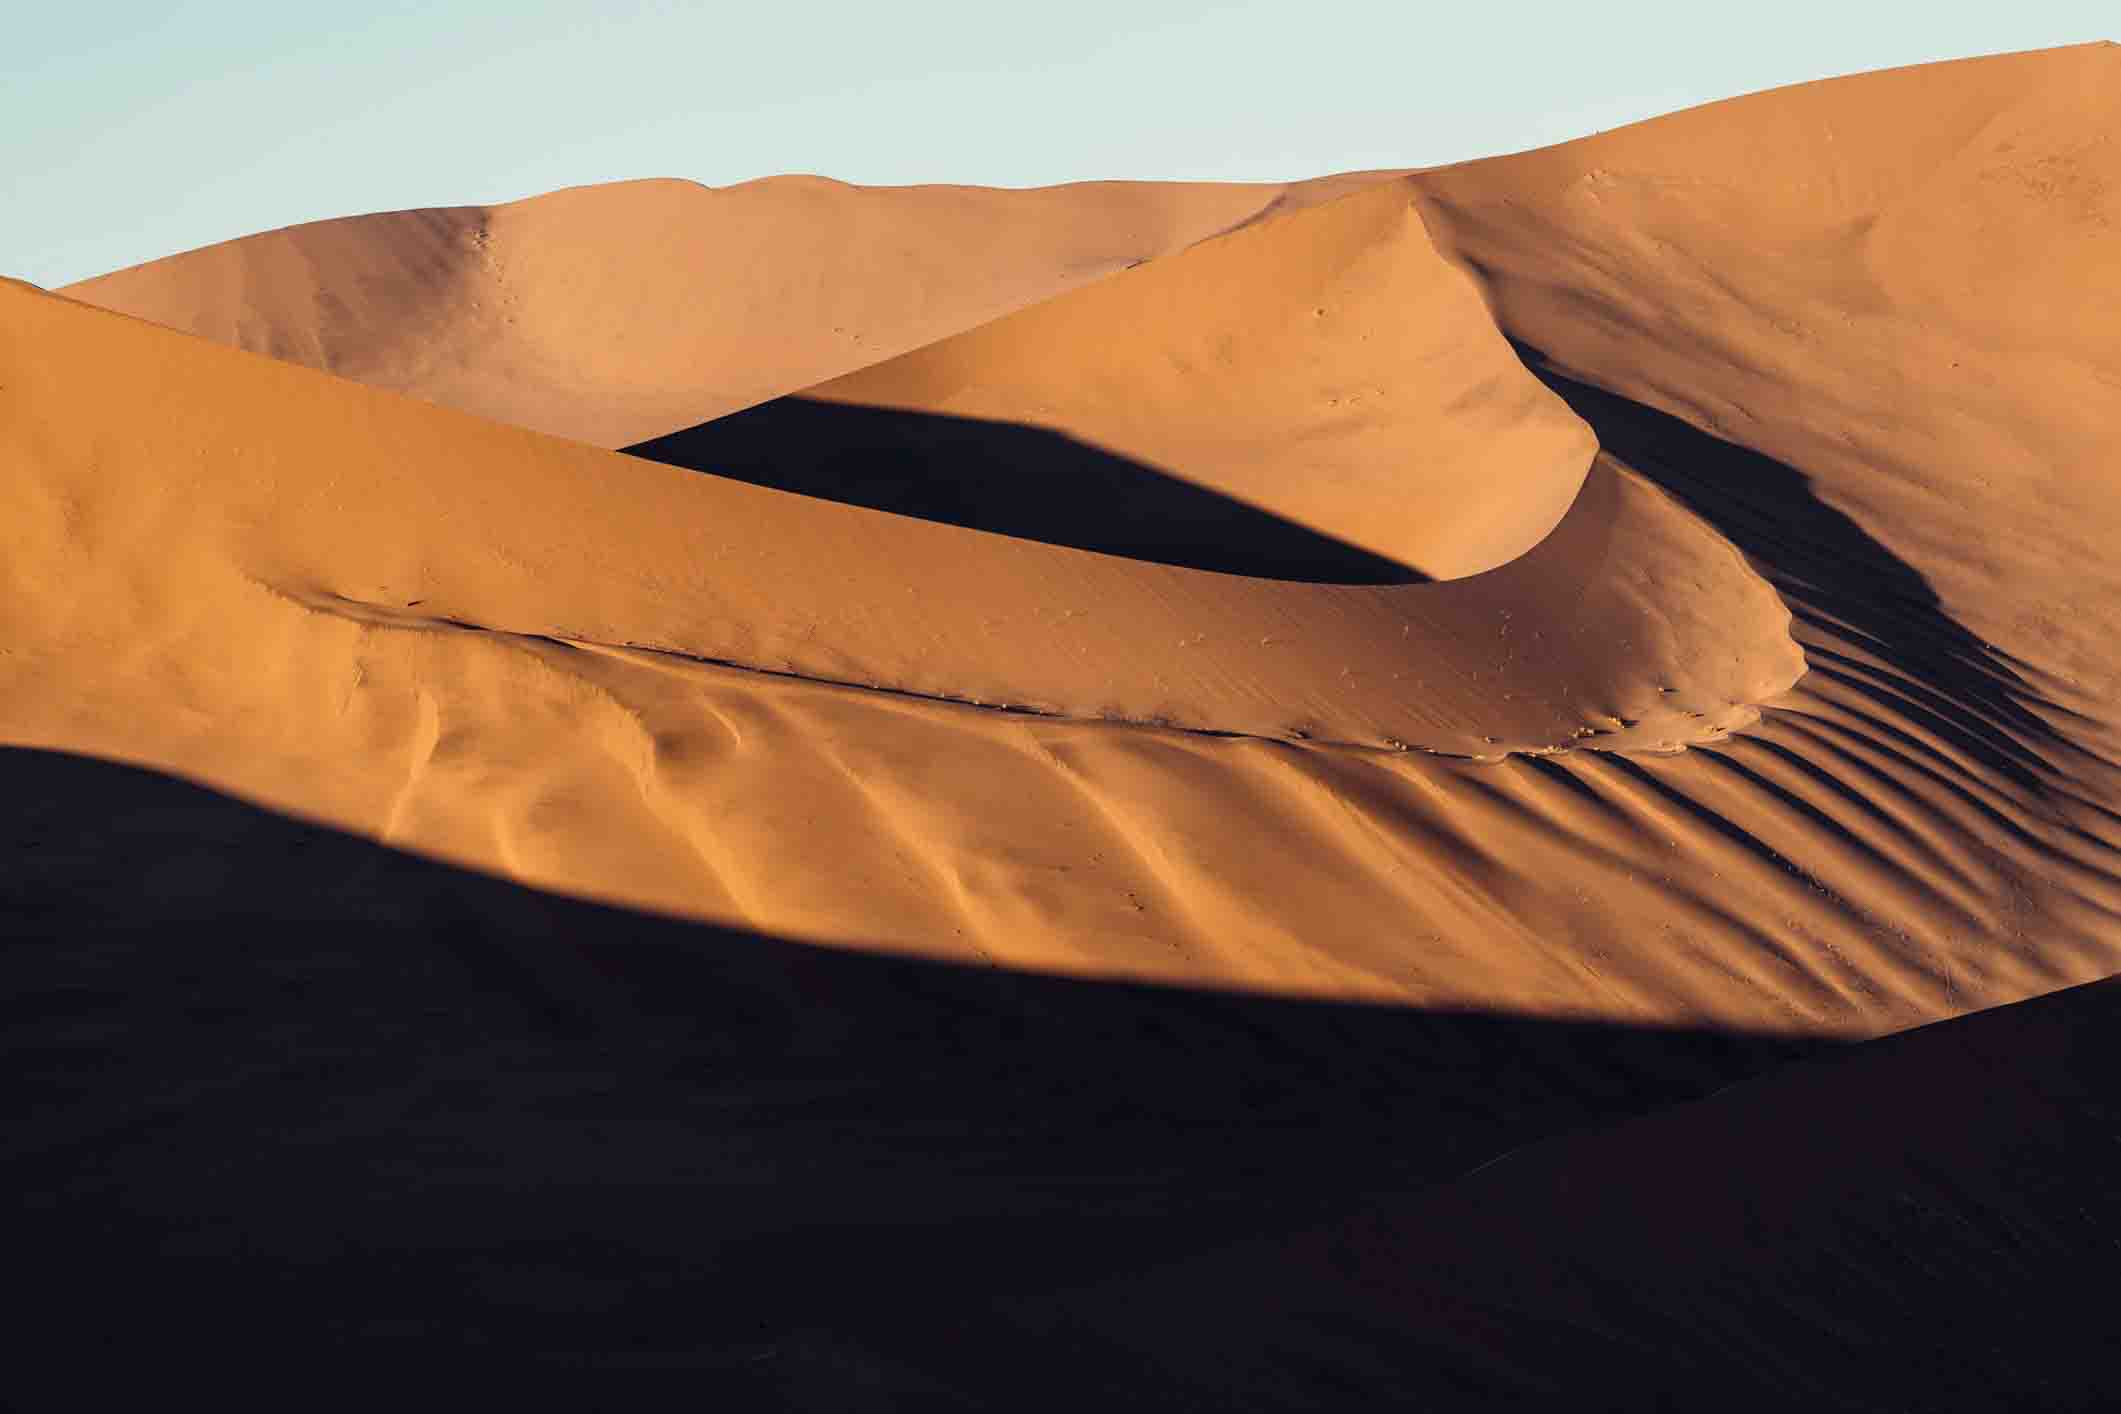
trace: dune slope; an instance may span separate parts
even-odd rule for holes
[[[1737,99],[1546,150],[1411,177],[1438,243],[1480,280],[1499,323],[1592,425],[1608,455],[1650,477],[1732,538],[1790,606],[1810,671],[1730,752],[1734,769],[1690,794],[1846,898],[1868,897],[1879,927],[1926,929],[1938,916],[1905,893],[1945,891],[1954,856],[1999,879],[1996,902],[1961,923],[1954,967],[1976,973],[2024,942],[2015,917],[2029,899],[2063,906],[2041,946],[2059,953],[2109,930],[2115,826],[2116,583],[2105,545],[2121,527],[2121,501],[2102,472],[2121,413],[2121,284],[2111,233],[2121,212],[2121,148],[2113,143],[2121,49],[2105,44],[1857,76]],[[1897,855],[1898,889],[1873,866],[1919,839],[1924,860]]]
[[[639,181],[572,189],[502,205],[383,213],[301,225],[186,252],[66,287],[69,296],[216,340],[545,432],[612,447],[640,441],[857,368],[1264,215],[1298,208],[1366,180],[1356,174],[1291,185],[1096,183],[1019,191],[959,187],[865,188],[813,177],[777,177],[719,189],[681,181]]]
[[[2113,1404],[2098,1286],[2115,1236],[2114,981],[2121,968],[2120,648],[2109,443],[2121,417],[2119,50],[2099,46],[1844,79],[1736,100],[1533,154],[1288,188],[876,193],[799,180],[716,193],[661,183],[302,228],[122,272],[76,299],[0,284],[0,769],[4,1051],[35,1099],[0,1144],[21,1207],[9,1241],[36,1294],[23,1363],[65,1401],[117,1351],[165,1368],[288,1358],[310,1381],[338,1355],[695,1369],[759,1406],[1345,1408],[1383,1403],[1982,1408]]]
[[[1352,1388],[1384,1389],[1450,1407],[1579,1400],[1589,1391],[1624,1389],[1630,1406],[1857,1409],[2098,1408],[2121,1396],[2121,1374],[2102,1358],[2104,1315],[2081,1298],[2104,1282],[2121,1217],[2114,1087],[2121,981],[2107,981],[1871,1043],[1647,1116],[1513,1152],[1414,1199],[1383,1200],[1328,1229],[1022,1304],[1006,1334],[985,1328],[930,1373],[967,1391],[985,1389],[1033,1348],[1081,1381],[1053,1389],[1055,1404],[1119,1394],[1177,1408],[1336,1409]]]
[[[8,1394],[21,1407],[78,1407],[103,1385],[136,1387],[141,1366],[280,1397],[352,1362],[392,1378],[458,1368],[550,1404],[550,1380],[574,1368],[688,1370],[736,1408],[1066,1408],[1057,1378],[1026,1389],[1018,1363],[959,1397],[975,1364],[959,1333],[974,1310],[1329,1221],[1360,1199],[1437,1181],[1536,1136],[1699,1094],[1778,1061],[1833,1048],[1811,1039],[1306,1001],[1240,990],[1149,987],[821,948],[547,894],[302,822],[152,772],[58,753],[2,749],[11,809],[0,813],[0,907],[7,1074],[30,1102],[0,1138],[0,1170],[21,1198],[0,1212],[14,1283],[39,1295],[19,1319]],[[899,1382],[940,1346],[954,1379]]]
[[[1368,743],[1345,761],[1412,756],[1395,745],[1482,756],[1576,744],[1660,746],[1726,732],[1798,671],[1777,601],[1726,545],[1640,481],[1602,470],[1540,550],[1494,573],[1440,585],[1344,586],[1249,580],[1061,549],[747,487],[501,427],[15,287],[5,291],[10,520],[26,531],[8,567],[8,739],[106,754],[177,770],[334,823],[522,877],[627,901],[776,928],[1080,967],[1312,979],[1310,985],[1384,987],[1363,957],[1390,937],[1272,955],[1344,863],[1291,894],[1288,914],[1262,916],[1223,883],[1196,887],[1160,838],[1171,807],[1225,811],[1230,790],[1290,798],[1329,855],[1374,856],[1379,877],[1341,905],[1374,920],[1395,911],[1396,850],[1275,756],[1300,738]],[[1268,816],[1243,810],[1292,881],[1309,870]],[[1040,706],[1056,719],[923,702],[921,694]],[[1657,598],[1658,576],[1721,586],[1698,603]],[[1220,773],[1244,744],[1229,735],[1271,737],[1246,757],[1263,782]],[[117,425],[86,414],[83,397],[123,402],[134,414]],[[1156,716],[1189,732],[1084,723],[1105,716]],[[824,854],[791,856],[782,843],[796,818]],[[1730,637],[1732,608],[1753,614],[1752,639]],[[1128,760],[1148,752],[1151,778],[1128,783]],[[1141,936],[1150,897],[1173,912]],[[1082,751],[1115,759],[1084,779]]]
[[[1501,566],[1539,543],[1572,502],[1595,447],[1586,428],[1526,373],[1494,328],[1472,282],[1437,256],[1403,183],[1382,180],[1314,210],[1255,225],[806,391],[808,400],[1036,425],[1224,493],[1442,580]],[[1010,467],[968,465],[963,455],[932,474],[1007,482]],[[692,454],[712,470],[718,443],[702,436]]]
[[[2050,534],[2075,557],[2103,514],[2091,428],[2111,422],[2117,359],[2104,325],[2065,323],[2054,351],[2028,356],[2018,319],[1949,305],[1992,460],[1955,408],[1894,381],[1926,339],[1917,296],[1845,259],[1895,192],[1977,229],[1995,184],[1951,177],[1988,132],[2040,163],[2081,136],[2095,175],[2111,50],[2092,49],[1848,80],[1714,107],[1560,149],[1291,200],[1234,233],[806,393],[807,417],[952,427],[978,450],[995,427],[1106,458],[1133,479],[1257,495],[1244,514],[1290,524],[1351,514],[1371,491],[1302,503],[1306,444],[1404,451],[1426,484],[1372,525],[1398,555],[1467,569],[1577,494],[1550,534],[1497,568],[1441,583],[1228,574],[840,505],[557,442],[11,287],[6,293],[7,510],[23,548],[7,564],[7,739],[137,760],[355,830],[543,885],[788,934],[1033,967],[1557,1012],[1873,1033],[2107,974],[2119,912],[2099,608],[2062,627],[2031,549]],[[1229,368],[1257,394],[1233,410],[1204,375],[1147,380],[1200,326],[1231,333]],[[1384,404],[1341,423],[1321,415],[1304,369],[1389,374]],[[2094,275],[2068,209],[2015,220],[2064,280]],[[1485,465],[1469,424],[1543,449],[1506,474]],[[1562,399],[1542,393],[1475,317],[1476,292]],[[1818,112],[1898,113],[1828,154]],[[1251,417],[1252,468],[1212,444],[1218,413]],[[1633,206],[1603,196],[1591,169],[1632,172]],[[915,481],[961,475],[956,452],[913,464]],[[1402,302],[1420,318],[1378,322],[1359,296]],[[1783,347],[1831,316],[1852,338]],[[1750,161],[1752,130],[1772,133],[1785,165]],[[1700,425],[1724,396],[1758,422]],[[1152,427],[1111,386],[1153,390]],[[1462,499],[1488,507],[1458,527],[1437,516]],[[1978,519],[1952,498],[1985,475]],[[1579,418],[1604,446],[1585,474]]]
[[[1923,581],[1946,611],[2065,709],[2110,702],[2121,666],[2111,649],[2112,564],[2102,553],[2121,508],[2101,467],[2121,396],[2121,296],[2113,233],[2121,217],[2121,149],[2111,135],[2121,111],[2121,47],[2108,44],[1870,74],[1737,99],[1535,153],[1430,172],[1413,179],[1439,242],[1477,273],[1504,330],[1571,374],[1800,469],[1810,491]],[[1907,583],[1870,586],[1888,601],[1920,594]]]

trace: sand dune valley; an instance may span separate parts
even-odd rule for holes
[[[2110,1300],[2121,1234],[2121,48],[2104,44],[1870,73],[1736,98],[1531,153],[1270,186],[1109,182],[1028,190],[632,180],[484,206],[360,215],[239,238],[54,290],[0,281],[0,841],[15,1395],[23,1408],[100,1408],[99,1385],[150,1375],[225,1405],[326,1403],[358,1373],[450,1371],[551,1401],[554,1370],[682,1372],[709,1407],[740,1409],[2084,1409],[2121,1407]]]

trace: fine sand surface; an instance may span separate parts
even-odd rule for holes
[[[11,1151],[33,1207],[52,1353],[98,1309],[144,1355],[206,1362],[227,1323],[285,1351],[425,1356],[483,1345],[575,1364],[693,1367],[766,1407],[1348,1407],[1549,1398],[1616,1406],[2091,1407],[2116,1391],[2073,1290],[2111,1270],[2113,986],[2121,967],[2120,494],[2109,475],[2121,395],[2121,48],[2098,45],[1857,76],[1737,99],[1530,154],[1276,187],[1099,184],[1025,192],[629,182],[490,207],[351,218],[227,242],[52,293],[0,283],[0,750],[23,805],[8,828],[9,997],[44,1104]],[[157,1317],[187,1284],[226,1285],[228,1305]]]
[[[1261,217],[1326,199],[1367,179],[1355,173],[1284,186],[1111,182],[1017,191],[962,187],[863,188],[812,176],[774,177],[721,189],[667,179],[566,190],[502,205],[386,213],[302,225],[185,253],[68,287],[68,295],[192,333],[545,432],[614,447],[638,441],[864,366]]]

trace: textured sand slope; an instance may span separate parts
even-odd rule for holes
[[[2095,47],[1858,77],[1736,100],[1556,149],[1410,177],[1427,226],[1479,282],[1507,334],[1621,398],[1558,376],[1555,382],[1618,463],[1649,477],[1737,543],[1791,606],[1811,670],[1796,690],[1730,743],[1667,762],[1514,763],[1485,780],[1554,833],[1538,850],[1549,888],[1576,879],[1578,903],[1649,930],[1612,947],[1603,924],[1515,901],[1499,910],[1583,960],[1578,985],[1600,998],[1716,958],[1736,968],[1721,1007],[1942,1014],[2109,972],[2117,904],[2111,699],[2114,594],[2104,552],[2117,508],[2102,469],[2121,413],[2121,327],[2108,294],[2121,287],[2112,246],[2114,48]],[[1123,367],[1165,424],[1184,427],[1193,408],[1145,373],[1163,347],[1137,335],[1193,264],[1209,268],[1236,242],[1191,251],[815,391],[894,405],[1048,418],[1126,447],[1128,399],[1096,381]],[[1357,209],[1386,210],[1389,188],[1346,197],[1333,218],[1351,233]],[[1673,879],[1703,882],[1720,915],[1705,921]],[[1340,509],[1388,515],[1384,480]],[[1087,375],[1071,383],[1047,345],[1064,343]],[[1645,962],[1646,936],[1692,960]],[[1406,523],[1379,520],[1369,540],[1406,534]],[[1320,222],[1311,251],[1338,250]]]
[[[2108,471],[2121,410],[2120,148],[2115,143],[2121,48],[2094,46],[1860,76],[1740,99],[1522,156],[1419,175],[1429,227],[1481,279],[1504,331],[1595,388],[1568,392],[1609,453],[1659,482],[1737,542],[1789,603],[1812,671],[1729,755],[1733,768],[1687,792],[1888,929],[1925,934],[1942,922],[1934,903],[1970,879],[1995,878],[1943,946],[1962,980],[2031,945],[2059,954],[2110,935],[2116,819],[2114,716],[2121,600],[2108,546],[2121,526],[2121,498]],[[2031,943],[2026,918],[2053,920]]]
[[[2121,497],[2109,472],[2121,397],[2121,48],[2094,46],[1860,76],[1740,99],[1535,153],[1414,177],[1439,240],[1480,276],[1503,328],[1579,378],[1669,412],[1800,471],[1803,487],[1873,542],[1870,592],[1887,601],[1928,601],[1986,645],[1992,661],[1963,663],[1964,673],[2069,710],[2103,716],[2121,678],[2112,635],[2121,601],[2109,546],[2121,522]],[[1854,586],[1812,584],[1813,597]]]
[[[1532,548],[1557,523],[1575,496],[1594,446],[1586,429],[1526,373],[1495,330],[1471,282],[1436,256],[1404,183],[1385,180],[1300,216],[1263,224],[1114,277],[809,391],[811,399],[1040,425],[1218,490],[1442,579],[1488,570]],[[935,474],[1008,476],[998,468],[936,468]]]
[[[11,808],[0,813],[3,1053],[28,1106],[0,1138],[0,1167],[21,1199],[0,1212],[13,1280],[40,1297],[19,1319],[9,1398],[24,1407],[81,1407],[99,1381],[192,1370],[236,1388],[283,1370],[298,1383],[357,1354],[366,1370],[477,1369],[492,1389],[496,1361],[542,1385],[545,1366],[696,1370],[725,1408],[1052,1408],[1014,1361],[962,1402],[931,1382],[898,1383],[915,1353],[942,1356],[960,1389],[978,1358],[960,1331],[978,1308],[1324,1222],[1365,1197],[1438,1181],[1532,1137],[1700,1094],[1772,1062],[1825,1049],[1816,1041],[1301,1001],[1240,990],[1145,987],[803,946],[543,893],[303,823],[149,771],[54,753],[0,748]]]
[[[505,205],[384,213],[302,225],[187,252],[67,287],[70,296],[213,339],[546,432],[613,447],[652,437],[878,360],[1264,215],[1292,210],[1367,180],[1354,174],[1294,185],[1098,183],[1019,191],[957,187],[863,188],[813,177],[777,177],[717,190],[682,181],[638,181],[562,191]]]

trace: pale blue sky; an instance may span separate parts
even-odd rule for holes
[[[1366,167],[1428,164],[1543,144],[1715,98],[1836,73],[2117,36],[2110,0],[2014,0],[1976,7],[1802,1],[1741,7],[1687,0],[1472,3],[1430,8],[1416,0],[1078,0],[1030,6],[1001,0],[704,4],[468,0],[156,4],[63,2],[30,5],[7,23],[0,76],[0,271],[50,286],[249,231],[358,211],[505,200],[576,183],[656,174],[721,184],[775,172],[808,171],[869,183],[956,181],[1018,186],[1100,177],[1266,180]]]

